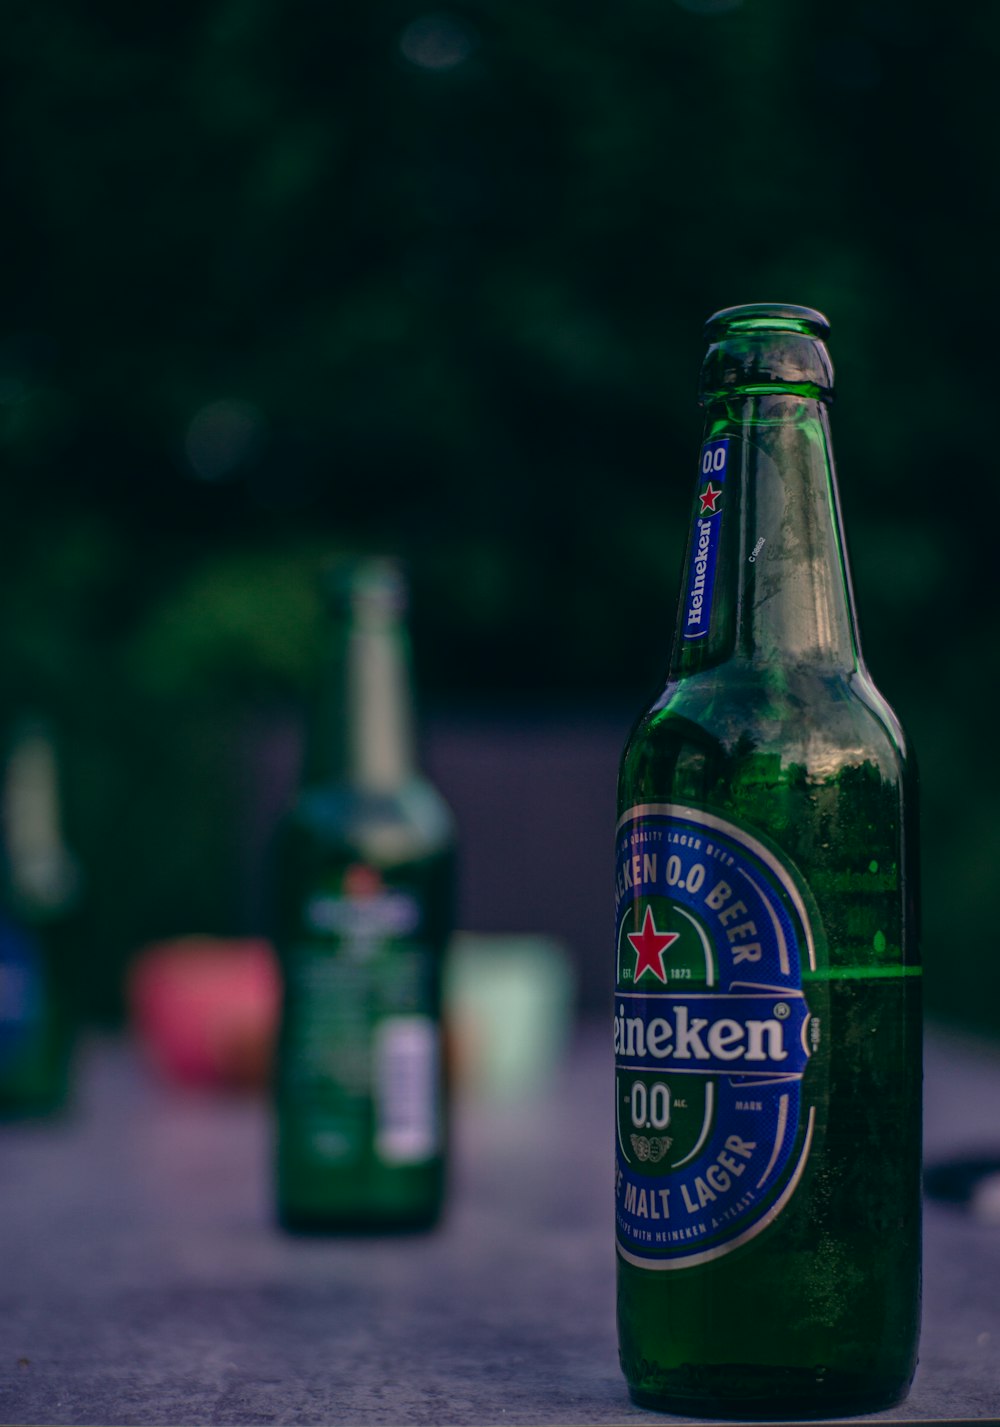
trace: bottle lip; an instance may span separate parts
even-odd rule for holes
[[[706,325],[708,348],[701,370],[700,405],[737,396],[753,396],[784,393],[830,402],[833,390],[833,368],[824,338],[830,326],[818,310],[790,304],[758,303],[723,309],[712,316]]]
[[[716,338],[724,332],[730,333],[768,330],[794,332],[822,339],[830,332],[830,323],[823,313],[810,307],[781,303],[753,303],[727,307],[716,312],[704,323],[707,338]]]
[[[329,610],[340,612],[353,612],[356,616],[370,613],[392,618],[403,614],[407,606],[407,574],[403,561],[392,555],[333,555],[323,563],[320,573],[320,591]]]

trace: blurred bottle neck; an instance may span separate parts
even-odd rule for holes
[[[80,877],[78,866],[64,842],[61,822],[58,767],[53,739],[45,722],[25,719],[15,731],[9,749],[0,792],[0,817],[9,893],[21,907],[41,916],[63,910],[77,895]]]
[[[403,589],[398,571],[386,562],[370,562],[353,567],[330,606],[327,665],[308,760],[309,781],[342,783],[369,792],[390,793],[400,788],[416,773],[408,643],[403,622]]]

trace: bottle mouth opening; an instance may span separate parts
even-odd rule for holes
[[[320,573],[320,592],[330,613],[353,614],[357,617],[371,615],[392,619],[404,613],[407,605],[407,582],[405,569],[401,561],[391,556],[332,556],[325,562]]]
[[[735,396],[752,396],[782,393],[826,401],[832,400],[833,369],[824,339],[830,327],[824,315],[814,309],[788,304],[760,303],[727,308],[715,313],[706,324],[708,348],[701,372],[700,395],[701,405]]]
[[[824,314],[812,308],[790,304],[768,303],[758,303],[734,306],[722,309],[713,314],[705,323],[705,335],[710,340],[717,340],[725,334],[749,333],[770,331],[796,333],[822,340],[830,332],[830,323]]]

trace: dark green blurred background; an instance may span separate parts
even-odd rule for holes
[[[349,5],[326,0],[33,0],[3,6],[0,429],[3,490],[1,673],[4,714],[40,709],[53,719],[63,746],[69,834],[88,871],[86,1000],[93,1016],[115,1016],[121,966],[142,941],[182,931],[252,932],[261,910],[248,857],[288,775],[287,738],[315,667],[314,564],[329,549],[393,549],[410,560],[423,708],[474,722],[625,728],[665,669],[700,423],[695,397],[704,317],[722,305],[765,298],[818,306],[831,317],[838,392],[834,431],[868,663],[914,737],[923,771],[928,990],[935,1011],[1000,1033],[1000,972],[993,946],[994,799],[995,480],[991,434],[1000,7],[849,0],[828,7],[795,0],[478,0],[425,11],[420,2]]]

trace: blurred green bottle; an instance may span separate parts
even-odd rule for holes
[[[445,1187],[447,1118],[442,1009],[443,960],[452,925],[453,833],[449,810],[415,764],[405,608],[407,588],[398,565],[387,559],[369,559],[332,565],[325,579],[330,661],[308,749],[304,787],[281,832],[277,861],[277,940],[285,987],[276,1076],[278,1214],[285,1227],[316,1230],[416,1228],[431,1225],[440,1213]]]
[[[77,932],[74,917],[81,886],[78,865],[63,841],[56,752],[51,732],[43,721],[24,719],[13,728],[5,746],[0,787],[0,1081],[0,1116],[43,1114],[60,1107],[66,1098],[79,992]]]
[[[692,1415],[807,1416],[875,1411],[904,1397],[915,1369],[920,1306],[921,1045],[914,770],[898,720],[871,681],[860,653],[827,424],[833,383],[823,316],[807,308],[759,304],[722,311],[709,320],[700,394],[706,420],[671,669],[665,690],[632,730],[620,767],[616,847],[616,1211],[620,1359],[633,1399],[643,1405]]]

